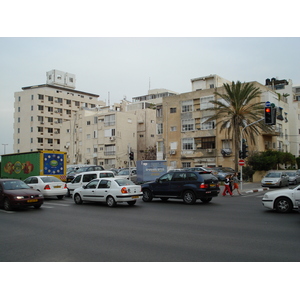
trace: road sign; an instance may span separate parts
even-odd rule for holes
[[[239,166],[244,166],[245,164],[245,160],[241,159],[238,161]]]

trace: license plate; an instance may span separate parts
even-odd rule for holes
[[[29,203],[34,202],[38,202],[38,199],[31,199],[26,201]]]
[[[54,188],[61,188],[61,186],[54,186]]]
[[[210,184],[210,188],[211,187],[213,188],[217,186],[214,184]]]
[[[132,199],[136,199],[140,197],[138,196],[132,196]]]

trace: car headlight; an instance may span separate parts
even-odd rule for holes
[[[263,199],[268,199],[268,195],[266,193],[263,197]]]
[[[15,196],[15,199],[19,200],[24,199],[24,196]]]

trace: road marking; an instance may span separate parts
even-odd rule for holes
[[[16,213],[14,211],[10,211],[0,210],[0,212],[11,214],[9,213]]]
[[[44,205],[52,205],[56,206],[54,205],[59,206],[65,206],[66,207],[71,205],[69,204],[56,203],[52,203],[44,202],[43,206]]]

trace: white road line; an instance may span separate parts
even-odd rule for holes
[[[71,205],[69,204],[56,203],[52,203],[44,202],[43,206],[44,205],[52,205],[56,206],[54,205],[59,206],[65,206],[66,207]]]
[[[10,211],[0,210],[0,212],[11,214],[11,213],[15,213],[15,211]]]

